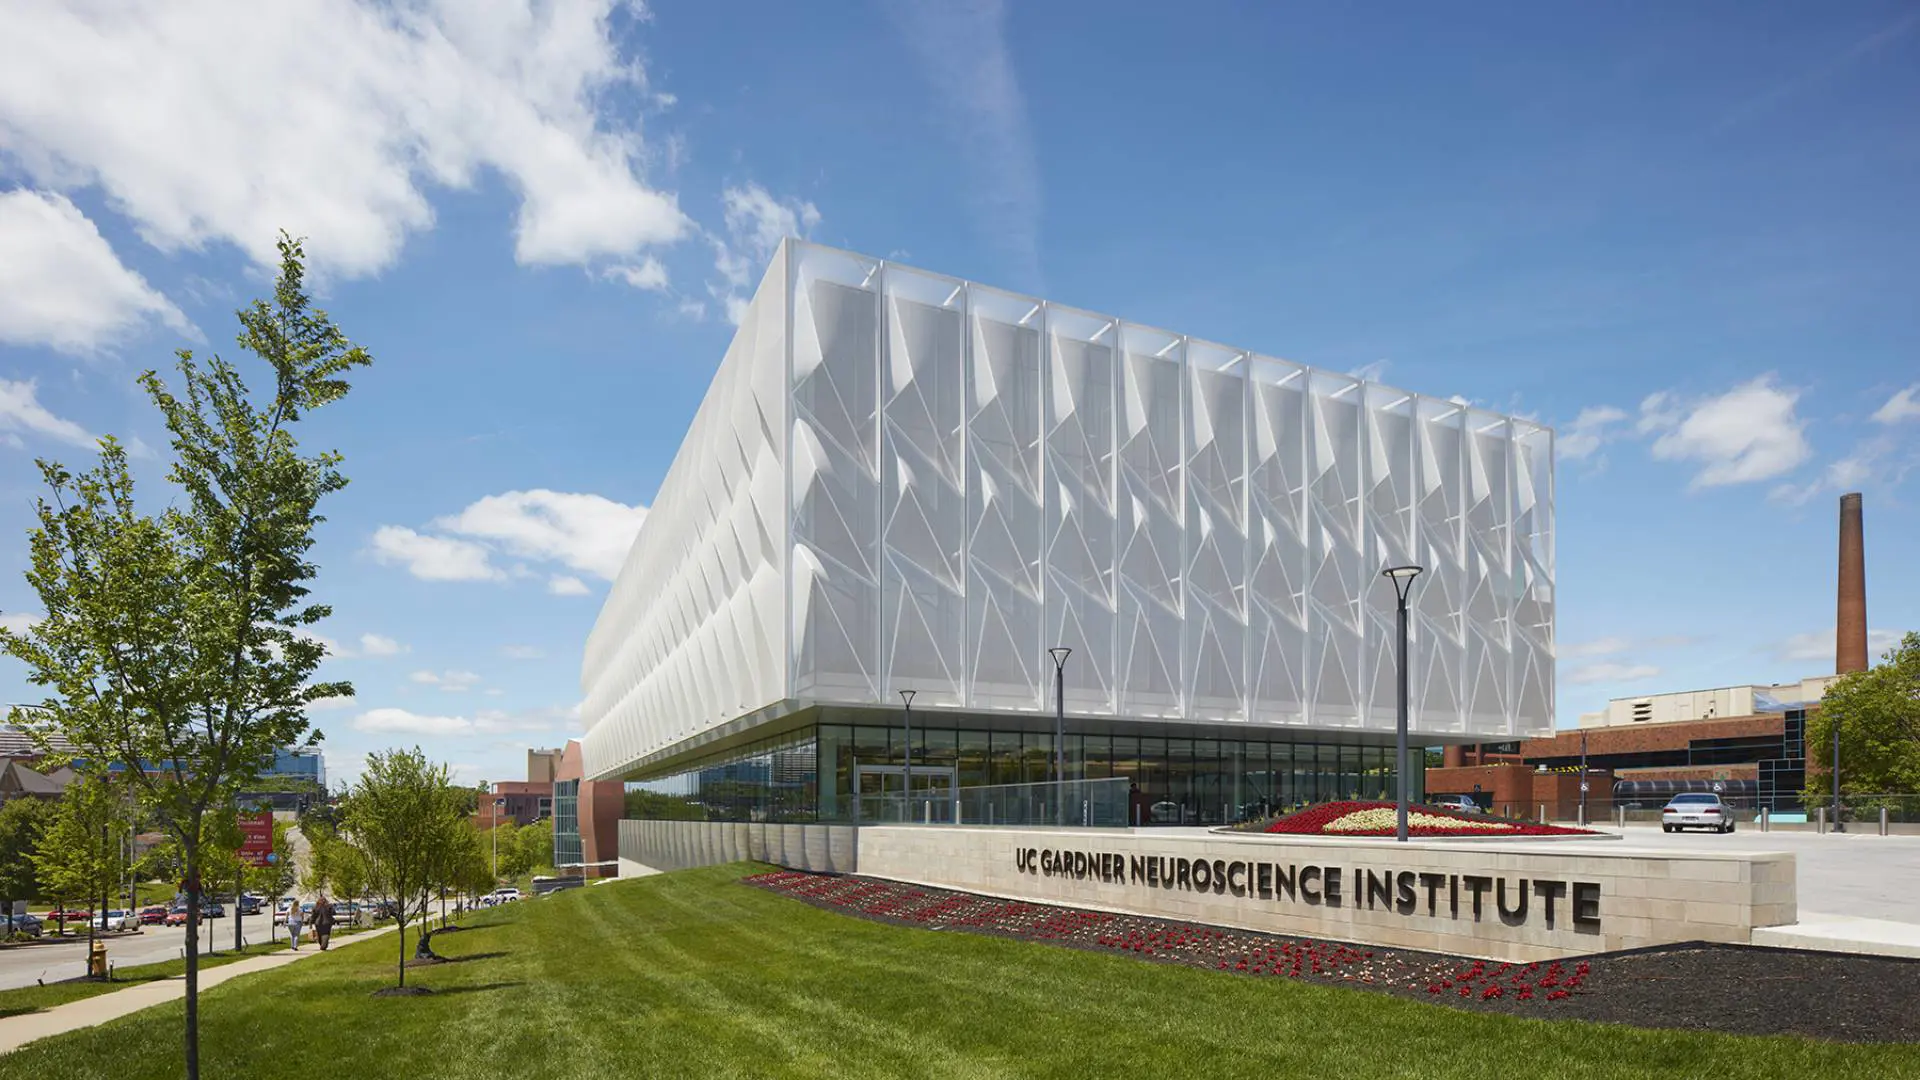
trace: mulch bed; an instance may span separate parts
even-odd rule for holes
[[[1196,966],[1250,977],[1283,978],[1368,990],[1475,1011],[1752,1035],[1789,1034],[1845,1042],[1920,1042],[1920,960],[1698,944],[1533,964],[1508,963],[1343,942],[1295,938],[1191,923],[1011,900],[856,876],[782,871],[746,877],[743,882],[836,912],[903,926],[977,933],[1104,952],[1126,952],[1148,961]]]

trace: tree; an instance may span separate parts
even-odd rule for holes
[[[436,888],[457,864],[458,835],[454,825],[465,825],[458,796],[445,765],[430,764],[420,749],[369,754],[365,771],[349,797],[345,814],[346,830],[356,848],[364,855],[372,884],[392,898],[399,925],[399,986],[405,988],[406,926],[415,915],[423,916]]]
[[[345,485],[338,453],[301,454],[293,430],[307,414],[345,396],[347,372],[370,362],[305,294],[302,245],[283,234],[274,296],[240,311],[239,344],[271,367],[272,393],[259,405],[238,368],[216,355],[205,362],[184,349],[178,355],[181,397],[153,370],[139,381],[165,422],[174,459],[166,477],[181,490],[157,516],[139,511],[125,449],[112,437],[102,438],[98,465],[77,475],[51,460],[37,463],[50,493],[38,501],[28,578],[47,614],[27,631],[0,631],[0,650],[25,663],[31,681],[49,690],[42,710],[14,710],[14,720],[43,740],[58,731],[88,760],[122,763],[141,797],[178,843],[189,882],[198,885],[210,814],[271,764],[277,748],[315,744],[305,715],[312,701],[351,694],[346,683],[310,683],[326,647],[305,630],[331,610],[307,599],[317,568],[308,558],[320,499]],[[186,944],[185,1055],[188,1080],[198,1080],[198,888],[189,890]]]
[[[1881,662],[1864,671],[1848,673],[1829,686],[1817,710],[1808,717],[1805,730],[1807,770],[1805,799],[1811,805],[1829,802],[1833,795],[1831,765],[1835,726],[1840,732],[1841,792],[1863,795],[1920,792],[1920,632],[1907,632],[1902,641],[1884,654]],[[1848,802],[1855,812],[1872,808],[1873,799]]]
[[[0,805],[0,900],[5,902],[0,914],[12,914],[11,904],[17,901],[23,903],[39,896],[41,889],[33,856],[41,836],[54,812],[54,804],[29,797],[13,799]]]
[[[99,905],[104,912],[104,900],[124,878],[127,867],[125,853],[119,841],[126,824],[125,803],[120,794],[104,778],[80,776],[66,787],[32,854],[41,887],[66,908],[70,900],[84,900],[89,908]],[[88,927],[89,942],[93,942],[95,925],[91,920]]]
[[[529,873],[534,865],[529,851],[521,839],[522,834],[530,830],[522,829],[509,819],[493,827],[491,843],[497,845],[497,876],[507,879],[516,879]]]
[[[552,869],[554,864],[554,850],[552,825],[550,820],[519,829],[516,842],[522,861],[526,864],[527,872]]]

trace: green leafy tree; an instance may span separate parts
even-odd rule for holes
[[[417,748],[368,755],[366,769],[349,797],[345,817],[346,833],[364,856],[372,885],[393,899],[399,926],[399,986],[404,987],[407,924],[417,916],[423,917],[436,889],[456,863],[457,824],[465,825],[461,802],[445,766],[429,763],[424,754]]]
[[[302,455],[293,431],[306,414],[343,398],[349,388],[344,376],[370,359],[309,303],[300,243],[282,235],[275,295],[240,311],[239,344],[270,367],[271,390],[260,404],[237,367],[217,356],[205,361],[184,350],[178,353],[179,395],[153,370],[139,379],[169,431],[173,463],[166,476],[179,492],[154,516],[138,509],[126,450],[111,437],[101,439],[98,465],[77,474],[50,460],[38,463],[49,493],[39,501],[27,577],[47,615],[27,631],[0,631],[0,650],[24,663],[31,681],[48,691],[42,710],[14,710],[14,720],[42,738],[59,732],[88,760],[123,762],[141,796],[179,845],[187,876],[197,883],[208,841],[209,816],[270,766],[277,748],[315,744],[306,716],[311,702],[352,693],[349,684],[310,682],[326,651],[305,629],[331,612],[308,598],[317,567],[308,559],[320,499],[345,485],[337,453]],[[198,1080],[198,899],[191,891],[186,939],[185,1072]]]
[[[497,845],[497,874],[502,879],[515,880],[531,872],[533,864],[531,853],[520,837],[531,829],[522,829],[509,819],[494,827],[490,842]]]
[[[65,909],[73,901],[84,902],[87,907],[104,906],[103,901],[124,879],[127,867],[120,839],[126,828],[125,800],[105,779],[82,776],[71,782],[55,805],[53,814],[39,837],[32,857],[41,886]],[[89,941],[94,940],[94,923],[88,922]]]
[[[42,834],[55,812],[55,804],[34,798],[17,798],[0,805],[0,902],[0,913],[13,914],[12,903],[23,904],[39,896],[42,892],[33,857]]]
[[[1808,764],[1806,799],[1810,805],[1830,802],[1833,794],[1831,767],[1835,728],[1839,731],[1842,803],[1855,812],[1878,808],[1876,800],[1850,798],[1849,793],[1864,795],[1920,792],[1920,632],[1908,632],[1875,666],[1842,676],[1827,689],[1818,709],[1808,717],[1805,734]]]
[[[629,819],[648,820],[705,820],[707,815],[703,807],[684,798],[651,791],[635,790],[624,793],[625,817]]]
[[[516,841],[523,862],[528,866],[528,872],[549,871],[554,867],[554,851],[552,823],[547,821],[519,829]]]

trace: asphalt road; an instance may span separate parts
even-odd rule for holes
[[[77,940],[59,944],[26,946],[0,950],[0,990],[33,985],[40,980],[51,982],[85,974],[87,942],[83,933]],[[108,963],[122,967],[181,958],[185,949],[185,927],[148,926],[137,934],[107,936]],[[233,919],[231,914],[214,925],[201,927],[201,947],[204,952],[211,944],[227,950],[233,946]],[[243,936],[249,944],[268,940],[270,928],[267,915],[244,917]],[[272,932],[284,938],[283,926]]]

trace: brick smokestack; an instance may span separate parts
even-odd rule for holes
[[[1863,545],[1862,497],[1860,493],[1848,493],[1840,497],[1840,515],[1836,640],[1836,674],[1865,670],[1869,666]]]

